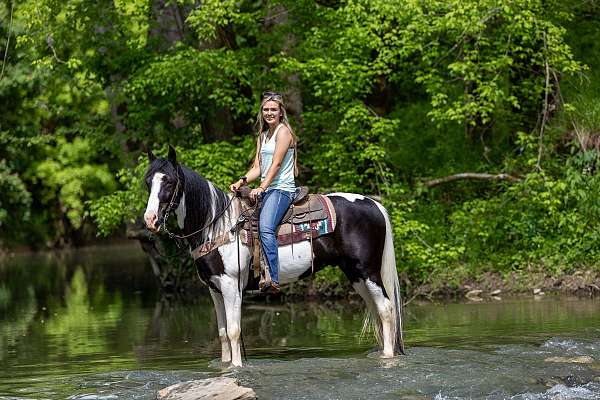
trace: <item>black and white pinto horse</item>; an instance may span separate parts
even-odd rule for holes
[[[240,347],[242,297],[244,289],[256,289],[258,283],[250,272],[251,252],[230,229],[236,222],[242,210],[241,200],[215,187],[211,182],[177,162],[175,150],[170,146],[168,159],[158,158],[148,151],[150,164],[145,176],[145,181],[150,192],[144,217],[148,229],[156,233],[163,227],[170,212],[175,213],[178,225],[192,250],[218,236],[229,232],[231,241],[217,248],[195,261],[198,274],[208,285],[215,307],[222,350],[222,362],[242,366]],[[375,335],[382,349],[381,356],[388,359],[398,353],[404,354],[402,330],[402,309],[390,220],[386,211],[380,203],[359,194],[343,193],[328,194],[338,217],[334,232],[314,239],[312,245],[308,241],[293,243],[293,253],[290,245],[279,247],[280,283],[285,284],[310,275],[313,267],[315,272],[327,265],[338,265],[351,282],[354,288],[366,303],[369,312],[365,321],[365,328],[370,318],[375,330]]]

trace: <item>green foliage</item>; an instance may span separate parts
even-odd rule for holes
[[[140,156],[140,163],[133,169],[123,169],[118,172],[117,178],[121,188],[99,198],[95,199],[89,201],[90,214],[98,228],[98,234],[106,236],[113,232],[125,222],[132,222],[143,213],[145,197],[148,194],[143,186],[143,175],[147,165]]]
[[[119,180],[123,189],[118,190],[90,202],[91,214],[98,227],[100,235],[108,235],[125,222],[133,222],[142,215],[148,196],[147,188],[143,186],[143,178],[148,166],[146,156],[141,156],[135,169],[124,169],[119,172]],[[247,169],[250,163],[255,144],[254,138],[247,137],[237,143],[219,142],[200,145],[191,150],[177,149],[178,162],[194,170],[224,190],[240,175],[240,171]],[[157,152],[157,156],[166,156],[166,148],[161,152]]]
[[[217,39],[220,33],[229,27],[234,26],[239,29],[249,30],[258,35],[258,18],[260,14],[260,9],[256,2],[227,0],[223,1],[215,0],[207,0],[203,2],[201,7],[197,7],[191,12],[186,21],[195,32],[200,40],[208,42]],[[195,1],[185,0],[179,0],[182,4],[189,3],[195,4]]]
[[[87,139],[77,138],[70,143],[63,139],[58,139],[56,148],[48,147],[47,152],[50,157],[34,165],[31,169],[31,181],[42,188],[40,200],[44,206],[52,207],[56,204],[72,226],[77,229],[82,225],[85,214],[84,204],[87,200],[98,197],[103,194],[112,192],[115,188],[114,179],[106,164],[98,164],[93,161],[96,156],[95,150]]]
[[[218,49],[201,52],[181,45],[173,52],[167,55],[160,55],[135,71],[123,88],[124,95],[129,99],[127,126],[136,133],[138,138],[152,142],[164,142],[166,136],[170,137],[171,143],[178,142],[192,144],[202,140],[204,135],[214,135],[216,132],[206,132],[205,124],[218,118],[219,110],[230,109],[234,118],[245,118],[252,113],[251,99],[238,95],[239,87],[249,85],[250,77],[257,72],[247,53]]]
[[[596,263],[586,254],[597,255],[598,210],[599,88],[598,6],[592,2],[457,0],[347,0],[335,2],[291,1],[141,1],[26,0],[15,5],[14,34],[0,92],[4,112],[0,118],[0,185],[5,191],[0,208],[0,224],[9,224],[14,215],[31,217],[22,232],[2,234],[51,244],[63,237],[82,235],[88,211],[104,236],[141,215],[147,195],[141,179],[147,164],[141,148],[166,148],[166,144],[176,144],[180,161],[224,188],[247,168],[254,150],[252,127],[260,94],[264,89],[282,90],[299,142],[300,182],[308,182],[317,190],[340,190],[379,195],[390,211],[395,234],[399,270],[418,283],[444,271],[521,269],[532,263],[550,268]],[[467,171],[511,174],[522,179],[517,183],[462,181],[425,189],[424,180]],[[0,37],[7,37],[8,3],[0,4]],[[549,100],[544,136],[539,134],[546,93]]]
[[[532,173],[527,175],[523,182],[509,187],[498,195],[488,199],[479,199],[467,202],[450,216],[452,224],[450,233],[457,243],[461,243],[468,249],[465,260],[471,263],[476,260],[481,263],[499,266],[505,270],[526,268],[531,264],[541,263],[547,268],[563,268],[581,263],[588,264],[600,254],[600,249],[598,245],[600,222],[597,213],[599,204],[597,194],[587,194],[587,190],[591,185],[597,187],[600,180],[596,176],[582,181],[579,174],[561,179],[555,179],[540,173]],[[582,212],[579,208],[582,204],[589,212]]]
[[[343,190],[353,192],[367,191],[372,193],[377,191],[392,178],[390,170],[387,162],[385,146],[398,128],[397,121],[375,116],[362,104],[352,104],[342,114],[342,118],[335,134],[323,137],[319,144],[320,150],[318,157],[312,157],[307,160],[314,172],[313,183],[332,190]],[[306,115],[306,119],[319,119],[323,117],[320,113]]]
[[[23,182],[7,165],[5,160],[0,160],[0,192],[2,195],[0,198],[0,227],[7,229],[12,229],[18,223],[26,222],[29,218],[31,203],[32,202],[31,195],[27,190]]]
[[[433,242],[430,238],[431,226],[413,217],[415,200],[408,198],[403,188],[396,186],[391,189],[392,200],[385,204],[389,211],[394,234],[398,270],[418,282],[425,282],[433,272],[450,267],[460,260],[465,250],[464,244],[446,243],[442,241]]]

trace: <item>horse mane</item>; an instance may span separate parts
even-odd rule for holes
[[[192,232],[203,227],[211,221],[228,206],[229,200],[227,194],[201,175],[185,166],[180,164],[181,170],[184,176],[185,184],[184,188],[186,209],[185,227],[184,231]],[[202,235],[204,240],[212,237],[222,230],[223,226],[223,219],[219,217],[219,220]],[[229,217],[229,210],[224,215]]]

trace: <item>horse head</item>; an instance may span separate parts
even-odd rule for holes
[[[144,214],[144,220],[147,228],[153,232],[158,232],[165,223],[168,215],[178,207],[184,192],[185,181],[184,180],[184,175],[177,161],[176,152],[172,146],[169,146],[168,158],[157,158],[150,149],[148,152],[149,167],[145,174],[144,180],[149,192],[149,196],[146,210]]]

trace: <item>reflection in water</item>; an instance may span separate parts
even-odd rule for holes
[[[3,298],[7,300],[0,303],[0,311],[5,317],[0,324],[0,360],[5,360],[10,356],[9,349],[14,348],[19,338],[26,336],[27,331],[33,320],[37,311],[37,307],[34,288],[30,286],[25,287],[23,291],[26,295],[22,299],[20,303],[18,317],[13,312],[9,312],[10,306],[14,306],[18,302],[11,302],[12,292],[6,285],[2,285]]]
[[[44,334],[54,339],[53,347],[64,349],[66,358],[75,357],[90,354],[106,352],[109,345],[105,332],[114,331],[123,313],[122,299],[119,293],[112,296],[108,296],[102,285],[97,285],[92,299],[90,295],[84,274],[81,267],[77,267],[70,283],[65,290],[64,305],[53,302],[47,309],[50,316],[44,326]]]
[[[360,301],[264,304],[261,300],[246,296],[244,309],[243,334],[249,359],[247,367],[235,373],[242,381],[255,388],[261,398],[410,398],[439,399],[490,398],[541,399],[552,398],[557,391],[565,398],[566,389],[587,391],[600,398],[600,389],[595,391],[593,384],[600,374],[600,305],[598,300],[548,297],[538,301],[528,298],[476,304],[414,304],[406,309],[408,356],[385,360],[377,358],[372,338],[360,339],[364,306]],[[0,398],[95,398],[89,396],[154,399],[157,389],[182,380],[222,374],[219,364],[213,361],[221,355],[215,316],[209,296],[201,295],[191,302],[161,299],[143,254],[135,247],[112,247],[54,256],[41,255],[22,257],[0,265]],[[576,356],[593,356],[593,363],[581,365],[543,361],[551,357]]]

